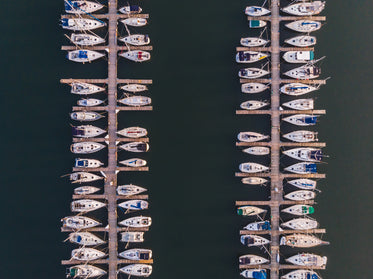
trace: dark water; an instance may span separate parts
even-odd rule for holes
[[[151,199],[151,213],[154,223],[144,245],[153,249],[155,255],[154,278],[238,278],[237,256],[249,251],[239,244],[238,230],[247,222],[234,214],[234,200],[261,199],[268,197],[267,190],[249,189],[233,177],[239,163],[247,159],[234,147],[235,135],[241,130],[268,131],[269,123],[265,117],[247,117],[235,116],[234,111],[242,100],[236,75],[237,67],[233,61],[234,49],[240,37],[250,35],[242,11],[248,1],[210,1],[165,2],[147,1],[140,3],[151,15],[150,26],[144,29],[150,34],[155,48],[151,64],[136,65],[120,60],[119,77],[153,78],[155,83],[151,90],[155,111],[150,113],[124,113],[120,115],[120,128],[135,124],[148,127],[151,138],[151,151],[146,156],[151,168],[150,174],[124,174],[119,177],[119,183],[135,183],[148,187]],[[71,248],[61,242],[66,235],[60,233],[60,218],[69,214],[69,205],[73,187],[59,175],[69,173],[73,158],[68,149],[71,140],[68,113],[76,99],[68,94],[68,87],[58,84],[61,77],[106,77],[105,61],[83,66],[66,61],[59,46],[65,41],[58,23],[64,1],[1,1],[2,59],[1,68],[2,90],[1,184],[2,202],[1,235],[3,242],[0,263],[1,278],[64,278],[64,269],[58,261],[68,259]],[[318,38],[317,56],[328,56],[322,65],[323,77],[332,76],[328,84],[315,94],[317,107],[327,109],[328,113],[317,127],[321,140],[327,142],[328,164],[320,168],[327,173],[328,179],[320,182],[322,191],[318,198],[316,218],[328,232],[325,237],[332,245],[315,250],[329,257],[328,270],[322,273],[324,278],[371,278],[373,274],[370,265],[373,259],[371,233],[373,227],[371,197],[373,193],[371,176],[372,154],[372,86],[371,53],[373,23],[371,19],[372,1],[353,1],[341,0],[327,2],[328,23],[316,34]],[[96,214],[101,218],[105,218],[104,211]]]

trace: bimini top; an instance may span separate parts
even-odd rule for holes
[[[66,0],[65,3],[65,10],[67,11],[76,10],[80,8],[80,6],[84,6],[86,4],[81,4],[77,2],[73,1],[75,2],[69,1],[71,0]]]
[[[252,278],[257,279],[265,279],[267,278],[266,273],[266,271],[265,270],[262,270],[258,271],[254,271],[252,274]],[[314,279],[313,277],[312,279]]]
[[[72,127],[72,135],[75,136],[83,136],[85,135],[84,131],[85,130],[77,127]]]
[[[317,120],[317,116],[308,116],[304,118],[304,123],[311,124],[316,124]]]
[[[260,25],[260,20],[251,20],[250,23],[251,27],[259,27]]]
[[[306,279],[320,279],[320,277],[316,274],[312,274],[312,276],[309,272],[308,274],[307,272]]]
[[[314,150],[316,151],[311,151],[310,154],[310,159],[312,159],[317,161],[321,161],[323,156],[322,154],[322,150]]]
[[[67,27],[69,26],[68,22],[68,18],[62,18],[62,26]]]
[[[141,8],[137,5],[130,5],[129,8],[130,11],[136,12],[140,12],[141,10]]]
[[[310,163],[312,164],[306,164],[304,165],[306,172],[312,173],[316,173],[317,172],[317,168],[316,164]]]
[[[261,226],[261,229],[264,230],[271,230],[271,226],[269,221],[265,221]]]
[[[87,52],[88,51],[81,50],[80,49],[78,53],[74,53],[73,58],[88,59]]]

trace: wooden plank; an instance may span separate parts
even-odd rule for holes
[[[75,194],[71,197],[74,199],[107,199],[107,195],[97,195],[93,194],[89,195],[75,195]],[[123,200],[140,199],[146,200],[148,199],[148,195],[134,195],[130,196],[118,195],[115,197],[119,200]]]
[[[327,143],[319,142],[300,143],[294,142],[280,142],[279,145],[285,147],[302,147],[300,146],[309,147],[325,147]],[[249,146],[269,146],[269,147],[274,143],[270,142],[236,142],[236,146],[244,146],[242,147]]]

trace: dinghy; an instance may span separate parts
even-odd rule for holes
[[[96,35],[88,34],[83,34],[85,33],[79,34],[73,33],[69,39],[73,44],[81,46],[90,46],[97,45],[103,43],[105,43],[105,39],[102,38]]]
[[[317,182],[313,180],[309,179],[297,179],[293,180],[287,181],[287,183],[301,189],[310,190],[314,190],[316,188]]]
[[[136,5],[129,5],[125,6],[119,9],[119,13],[120,11],[121,13],[129,15],[138,14],[142,12],[142,8],[140,6]]]
[[[134,51],[130,51],[119,53],[119,56],[121,56],[129,60],[136,62],[144,62],[150,60],[151,56],[150,52],[138,50],[132,50]]]
[[[259,6],[249,6],[245,8],[245,14],[249,16],[263,16],[268,14],[271,12],[267,9]]]
[[[268,182],[268,180],[260,177],[244,177],[246,178],[242,178],[241,182],[245,184],[252,185],[262,185]]]
[[[74,194],[77,195],[89,195],[97,192],[101,189],[93,186],[82,186],[74,189]]]
[[[105,91],[105,88],[92,84],[80,82],[73,82],[69,85],[71,85],[71,93],[74,94],[83,95],[87,95],[96,93],[100,92]]]
[[[297,99],[295,100],[283,103],[282,105],[289,108],[296,110],[312,110],[314,107],[314,100],[312,99]]]
[[[297,96],[312,92],[313,91],[318,90],[318,87],[311,86],[307,84],[299,83],[290,83],[281,87],[280,90],[282,93],[293,96]]]
[[[144,142],[130,142],[119,146],[120,148],[130,152],[147,152],[149,149],[149,144],[148,144]]]
[[[261,141],[265,139],[268,139],[269,137],[268,135],[264,135],[259,133],[253,132],[240,132],[237,137],[239,141],[246,142],[256,142]]]
[[[246,163],[243,163],[239,165],[239,170],[245,173],[255,173],[264,172],[269,170],[269,168],[263,165],[257,163],[250,162]]]
[[[120,88],[127,91],[135,93],[144,91],[148,90],[147,86],[142,84],[127,84],[121,87]]]
[[[120,225],[133,228],[141,228],[150,227],[152,223],[152,221],[151,217],[137,216],[135,217],[129,218],[119,222]]]
[[[294,191],[285,195],[284,197],[287,199],[295,201],[303,201],[307,200],[314,199],[316,195],[315,192],[307,190],[297,190],[299,191]]]
[[[121,233],[121,240],[122,242],[131,243],[135,243],[144,242],[144,232],[123,232],[125,233]]]
[[[239,264],[242,265],[261,265],[269,262],[269,260],[262,257],[256,255],[248,254],[249,255],[244,255],[239,257]]]
[[[256,146],[252,146],[254,147],[250,147],[243,150],[243,152],[253,155],[268,155],[270,152],[270,148],[266,147]]]
[[[106,242],[101,239],[93,234],[89,232],[75,232],[69,234],[69,241],[72,243],[78,244],[84,246],[95,246],[100,245],[106,243]]]
[[[106,206],[106,204],[95,200],[87,199],[84,199],[80,200],[76,200],[72,202],[71,203],[71,211],[74,212],[88,212],[96,210]]]
[[[149,105],[151,104],[151,98],[143,96],[130,96],[132,97],[127,97],[119,100],[117,101],[125,105],[129,106],[133,106],[137,107]]]
[[[295,265],[304,266],[313,266],[322,267],[326,266],[327,262],[327,257],[324,256],[324,257],[314,254],[308,253],[304,253],[296,255],[295,255],[286,259],[285,260],[285,261]]]
[[[64,0],[65,8],[66,13],[75,14],[87,14],[95,12],[103,8],[104,6],[96,2],[88,1],[84,0],[80,1]]]
[[[78,230],[90,228],[100,225],[101,225],[101,223],[97,221],[87,217],[81,216],[71,216],[61,219],[61,220],[63,223],[63,227],[66,228],[76,229]]]
[[[239,63],[252,63],[263,60],[264,59],[270,56],[269,55],[268,53],[263,53],[255,51],[238,51],[236,55],[236,62]]]
[[[105,164],[102,163],[102,162],[96,159],[86,159],[76,158],[75,161],[75,167],[82,168],[97,168]]]
[[[133,158],[126,160],[118,162],[124,165],[130,167],[135,167],[133,168],[140,167],[146,166],[147,162],[145,160],[137,158]]]
[[[267,278],[267,274],[265,269],[247,269],[243,271],[239,274],[245,278],[261,279],[265,279]]]
[[[321,70],[320,68],[313,65],[305,65],[288,71],[283,74],[291,78],[303,80],[314,79],[320,76],[321,72]]]
[[[253,79],[261,77],[269,74],[269,72],[265,70],[258,68],[243,68],[245,69],[240,69],[238,73],[238,76],[241,78]]]
[[[128,200],[130,201],[126,201],[119,204],[117,205],[125,209],[134,210],[143,210],[148,209],[148,205],[149,205],[147,201],[141,200]]]
[[[89,50],[76,50],[72,51],[68,51],[66,58],[74,62],[83,63],[90,62],[105,56],[105,55],[106,54],[95,51]]]
[[[262,101],[250,100],[245,102],[244,102],[240,104],[240,106],[242,109],[249,110],[255,110],[260,109],[264,107],[269,105],[269,103],[265,101]]]
[[[123,24],[135,27],[141,27],[146,25],[147,24],[147,20],[144,18],[138,18],[132,17],[134,18],[128,18],[120,21],[123,23]]]
[[[305,270],[300,269],[293,271],[283,276],[281,276],[281,279],[321,279],[321,277],[315,272],[311,270]]]
[[[329,243],[330,242],[323,241],[320,239],[314,236],[305,234],[293,234],[292,235],[288,235],[281,237],[280,244],[281,245],[286,245],[291,247],[304,248],[309,248],[321,245],[328,245]]]
[[[306,205],[297,204],[286,208],[280,211],[282,212],[294,215],[301,216],[305,215],[312,214],[314,213],[314,209],[312,206]]]
[[[303,161],[314,162],[319,162],[323,159],[322,151],[321,149],[305,147],[300,147],[302,148],[296,148],[284,151],[282,151],[282,153],[292,158]]]
[[[152,250],[148,249],[144,249],[136,248],[135,249],[131,249],[123,251],[124,252],[119,253],[119,256],[126,259],[135,261],[142,260],[148,260],[152,259]]]
[[[242,244],[248,247],[257,246],[262,246],[268,244],[270,241],[267,239],[263,237],[255,235],[242,235],[240,240]]]
[[[117,187],[117,191],[118,195],[128,196],[135,195],[142,193],[146,191],[147,191],[147,189],[142,187],[130,184],[131,185],[122,185]]]
[[[125,137],[132,138],[139,138],[143,137],[147,135],[147,131],[145,128],[137,127],[129,127],[116,132],[118,134]]]
[[[295,230],[305,230],[314,229],[318,227],[318,222],[314,220],[307,218],[296,218],[298,219],[293,219],[289,221],[285,222],[281,224],[281,227],[284,227]]]
[[[64,18],[61,20],[62,24],[62,28],[65,29],[75,31],[86,31],[95,29],[106,26],[106,22],[91,19],[81,18]]]
[[[254,231],[258,231],[271,230],[270,222],[268,221],[261,221],[257,222],[254,222],[249,224],[244,227],[244,230]]]
[[[77,154],[89,154],[97,152],[105,148],[105,145],[101,144],[102,143],[90,142],[79,142],[71,145],[70,148],[71,152]]]
[[[77,111],[70,114],[70,116],[72,120],[81,121],[95,121],[102,118],[103,116],[100,114],[96,112],[81,111]]]
[[[300,130],[285,134],[284,133],[283,137],[289,140],[296,142],[309,142],[318,141],[317,134],[318,136],[318,132],[309,131],[305,130]]]
[[[72,182],[73,183],[79,183],[96,181],[104,178],[102,177],[91,173],[85,172],[77,172],[70,174],[70,179]]]
[[[288,51],[284,53],[283,58],[286,62],[291,63],[307,63],[314,60],[314,52],[312,51]]]
[[[254,216],[264,213],[268,211],[266,210],[258,207],[252,206],[242,206],[237,208],[237,214],[241,216]]]
[[[240,43],[242,46],[251,47],[257,47],[266,45],[269,41],[265,40],[261,38],[253,37],[245,37],[240,39]]]
[[[304,162],[300,163],[294,164],[288,167],[284,168],[284,170],[294,173],[301,174],[313,174],[317,173],[317,167],[315,163],[311,163]]]
[[[267,25],[267,22],[262,20],[249,20],[249,27],[252,28],[261,28]]]
[[[129,44],[135,46],[140,46],[147,45],[150,43],[150,39],[148,35],[138,34],[133,34],[119,39],[119,40],[127,44]]]
[[[103,258],[106,254],[96,249],[90,248],[80,248],[72,250],[71,254],[71,258],[75,260],[85,261],[89,261],[98,259]]]
[[[128,265],[119,269],[119,271],[129,275],[131,276],[146,277],[150,276],[152,272],[152,266],[147,264],[130,264],[132,265]]]
[[[309,47],[317,44],[317,39],[315,36],[301,35],[302,36],[298,36],[290,38],[286,40],[285,39],[285,43],[295,46],[300,47]]]
[[[245,83],[241,85],[241,91],[244,93],[250,93],[248,94],[258,93],[262,92],[269,88],[268,85],[267,85],[260,83]]]
[[[86,278],[101,277],[105,275],[106,273],[107,272],[97,267],[90,265],[76,265],[71,267],[67,268],[66,272],[66,276],[68,277],[75,278]]]
[[[89,125],[82,125],[80,126],[73,126],[72,129],[72,136],[75,137],[82,138],[86,138],[95,137],[105,133],[106,131],[102,129],[95,126]]]
[[[293,115],[283,118],[282,120],[295,125],[300,126],[308,126],[315,125],[319,116],[319,115],[300,114],[296,114],[298,115]]]
[[[296,21],[285,24],[286,27],[290,29],[298,32],[302,32],[307,33],[319,30],[321,27],[321,23],[317,21],[305,20],[299,20],[297,21]]]
[[[292,15],[299,16],[310,16],[319,14],[325,7],[325,1],[312,1],[312,2],[305,3],[307,2],[293,4],[281,9],[284,12]]]
[[[104,101],[97,99],[92,98],[88,98],[86,99],[82,99],[77,101],[77,103],[79,106],[83,106],[88,107],[98,106],[104,103]]]

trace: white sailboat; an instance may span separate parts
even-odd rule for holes
[[[87,83],[74,81],[70,84],[71,86],[71,93],[74,94],[83,95],[87,95],[97,93],[104,91],[105,91],[105,89],[104,87],[100,87],[96,85]]]
[[[89,232],[75,232],[69,234],[69,238],[68,238],[70,242],[84,246],[95,246],[100,245],[106,243],[105,241],[93,234]]]
[[[73,0],[64,0],[65,8],[66,13],[75,14],[87,14],[95,12],[103,8],[104,7],[103,5],[96,2],[83,0],[79,1]]]
[[[267,22],[262,20],[249,20],[249,27],[252,28],[261,28],[267,25]]]
[[[129,106],[133,106],[137,107],[149,105],[151,104],[151,98],[143,96],[130,96],[132,97],[127,97],[119,100],[117,101],[125,105]]]
[[[119,9],[119,13],[120,12],[124,14],[130,15],[134,14],[138,14],[142,12],[142,8],[140,6],[136,5],[128,5],[126,6],[125,6]]]
[[[129,275],[131,276],[146,277],[150,276],[152,272],[152,266],[147,264],[130,264],[132,265],[128,265],[119,269],[119,271]]]
[[[136,195],[144,192],[148,190],[147,189],[142,187],[130,184],[131,185],[122,185],[117,187],[117,191],[118,195],[122,195],[127,196]]]
[[[301,178],[303,179],[298,179],[287,181],[289,184],[301,189],[308,190],[313,190],[316,188],[317,182],[313,180],[309,179]]]
[[[90,125],[82,125],[78,126],[73,126],[72,129],[72,135],[73,137],[84,138],[89,138],[98,136],[105,133],[106,131],[98,127]]]
[[[75,167],[82,168],[97,168],[105,164],[102,163],[102,162],[96,159],[86,159],[76,158],[75,161]]]
[[[326,266],[327,262],[327,257],[324,256],[324,257],[314,254],[308,253],[300,253],[302,254],[295,255],[286,259],[285,260],[290,263],[295,265],[304,266],[313,266],[322,267]]]
[[[293,219],[289,221],[285,222],[281,224],[281,227],[283,227],[295,230],[303,230],[316,229],[318,226],[319,225],[317,221],[307,218],[296,218],[298,219]]]
[[[300,174],[312,174],[317,173],[317,167],[315,163],[301,162],[303,163],[300,163],[294,164],[283,169],[285,170],[293,173]]]
[[[105,55],[106,54],[95,51],[89,50],[76,50],[72,51],[68,51],[66,58],[74,62],[83,63],[90,62],[96,60],[105,56]]]
[[[292,158],[303,161],[314,162],[319,162],[321,161],[323,157],[322,150],[317,148],[303,147],[299,148],[296,148],[283,151],[281,152],[284,154]]]
[[[139,127],[130,127],[117,131],[117,135],[118,134],[125,137],[132,138],[139,138],[143,137],[147,135],[147,131],[145,128]]]
[[[70,179],[72,182],[73,183],[77,183],[90,182],[98,180],[103,179],[103,177],[87,172],[75,172],[71,174],[70,175]]]
[[[299,16],[310,16],[319,14],[325,7],[325,1],[313,1],[311,2],[305,2],[293,4],[281,9],[282,11],[292,15]]]
[[[98,259],[103,258],[106,254],[96,249],[90,248],[80,248],[72,250],[71,254],[71,258],[76,260],[85,261],[89,261]]]
[[[257,173],[264,172],[269,170],[269,168],[263,165],[256,163],[250,162],[246,162],[248,163],[243,163],[239,165],[240,172],[241,171],[245,173]]]
[[[250,93],[248,94],[258,93],[262,92],[269,88],[269,86],[261,83],[243,83],[241,86],[241,91],[244,93]]]
[[[299,83],[290,83],[281,87],[280,90],[282,93],[293,96],[297,96],[312,92],[318,90],[318,87],[315,87],[307,84]]]
[[[249,16],[262,16],[266,15],[270,13],[270,10],[267,9],[259,6],[249,6],[245,8],[245,14]]]
[[[238,51],[236,55],[236,62],[239,63],[252,63],[263,60],[264,59],[268,57],[269,57],[269,53],[263,53],[255,51]]]
[[[256,142],[261,141],[265,139],[268,139],[269,137],[270,136],[254,132],[240,132],[237,137],[239,141],[246,142]]]
[[[135,232],[129,231],[127,232],[121,233],[121,240],[122,242],[131,243],[135,243],[144,242],[144,232]]]
[[[132,83],[134,84],[127,84],[123,86],[119,87],[122,89],[126,91],[132,92],[135,93],[144,91],[148,90],[147,86],[143,84],[138,84]]]
[[[310,110],[314,109],[314,100],[310,98],[308,99],[298,99],[283,103],[282,105],[286,107],[290,108],[294,110]]]
[[[266,147],[256,146],[252,146],[254,147],[250,147],[243,150],[243,152],[253,155],[268,155],[270,152],[270,148]]]
[[[74,212],[90,212],[101,208],[106,206],[106,204],[102,202],[97,201],[97,200],[86,199],[82,199],[80,200],[76,200],[72,202],[71,203],[71,211]]]
[[[152,257],[152,250],[148,249],[135,248],[133,249],[129,249],[124,251],[120,253],[119,254],[120,257],[130,260],[138,261],[139,260],[150,260]]]
[[[239,70],[238,75],[241,78],[253,79],[257,78],[262,77],[269,74],[269,72],[263,69],[257,68],[244,68]]]
[[[141,200],[128,200],[130,201],[126,201],[119,204],[117,205],[125,209],[132,210],[143,210],[148,209],[149,204],[147,201]]]
[[[65,29],[75,31],[86,31],[95,29],[106,26],[106,22],[91,19],[81,18],[64,18],[61,20],[62,24],[62,28]]]
[[[309,279],[321,279],[321,277],[315,272],[316,271],[299,269],[288,273],[285,275],[281,276],[281,279]]]
[[[139,18],[131,17],[133,18],[128,18],[120,21],[123,23],[123,24],[135,27],[141,27],[146,25],[147,24],[147,20],[144,18]]]
[[[266,210],[258,207],[252,206],[242,206],[237,208],[237,214],[241,216],[254,216],[264,213],[268,211]]]
[[[245,278],[258,278],[265,279],[267,278],[266,274],[266,270],[264,269],[245,269],[239,274]]]
[[[81,46],[91,46],[100,44],[105,43],[105,39],[104,39],[99,36],[90,34],[80,33],[73,33],[69,39],[73,44]]]
[[[130,142],[119,146],[120,148],[125,150],[129,152],[137,152],[135,153],[143,152],[147,152],[149,149],[149,144],[148,144],[144,142]]]
[[[242,46],[251,47],[255,47],[262,46],[266,45],[269,41],[261,38],[255,37],[245,37],[240,39],[240,43]]]
[[[308,20],[300,20],[296,21],[285,24],[286,27],[292,30],[299,32],[309,33],[315,31],[319,30],[321,27],[322,26],[320,22],[316,21]]]
[[[240,106],[242,109],[249,110],[255,110],[260,109],[264,107],[269,105],[269,103],[265,101],[262,101],[250,100],[245,102],[244,102],[240,104]]]
[[[77,195],[89,195],[97,192],[101,189],[93,186],[82,186],[74,189],[74,194]]]
[[[284,134],[283,137],[289,140],[296,142],[311,142],[318,141],[317,134],[318,136],[318,132],[303,130],[299,130],[290,133]]]
[[[323,241],[320,239],[314,236],[305,234],[291,234],[293,235],[288,235],[281,237],[280,241],[280,245],[284,245],[292,247],[303,248],[309,248],[321,245],[325,245],[329,244],[329,242]]]
[[[85,264],[83,265],[77,265],[67,268],[66,272],[66,276],[68,277],[75,278],[87,278],[100,277],[105,275],[106,271],[94,266]]]
[[[146,166],[147,162],[148,161],[138,158],[133,158],[125,160],[118,162],[126,166],[131,167],[135,167],[133,168],[140,167]]]
[[[257,246],[262,246],[268,244],[270,241],[267,239],[263,237],[256,235],[252,234],[254,235],[242,235],[240,239],[241,243],[246,246],[248,247]]]
[[[270,222],[268,221],[258,221],[260,222],[256,222],[250,223],[244,227],[244,230],[255,231],[260,231],[269,230],[271,229]]]
[[[121,41],[127,44],[138,46],[148,45],[150,43],[150,39],[148,35],[138,34],[134,34],[118,39]]]
[[[96,226],[101,225],[101,223],[93,219],[87,217],[81,216],[70,216],[68,217],[62,218],[61,220],[63,223],[63,227],[65,228],[78,229],[76,230],[91,228]]]
[[[134,51],[130,51],[119,53],[119,56],[123,57],[129,60],[136,62],[144,62],[150,60],[151,56],[151,55],[149,52],[140,50],[132,50]]]
[[[137,217],[132,217],[119,222],[120,225],[133,228],[141,228],[150,227],[152,223],[152,221],[151,217],[139,216],[135,216]]]
[[[72,120],[81,121],[95,121],[102,118],[103,116],[100,114],[96,112],[82,111],[78,111],[70,114],[70,116]]]
[[[297,201],[303,201],[307,200],[314,199],[316,195],[315,192],[307,190],[297,190],[299,191],[294,191],[285,195],[284,197],[287,199]]]
[[[79,142],[71,145],[70,148],[71,152],[77,154],[89,154],[97,152],[105,148],[105,145],[101,144],[102,143],[90,142]]]
[[[249,255],[244,255],[239,257],[239,264],[242,265],[259,265],[264,264],[269,262],[269,260],[267,259],[256,255],[248,254]]]
[[[245,178],[241,178],[243,179],[241,180],[243,184],[254,185],[262,185],[268,182],[268,180],[264,178],[258,177],[243,177]]]
[[[314,36],[304,35],[300,35],[302,36],[298,36],[290,38],[285,40],[285,43],[295,46],[300,47],[309,47],[317,44],[317,38]]]
[[[290,70],[284,73],[284,75],[294,79],[306,80],[310,79],[314,79],[320,76],[321,72],[321,70],[320,68],[313,65],[303,65],[303,66]]]
[[[297,204],[298,205],[294,205],[281,210],[281,212],[282,212],[298,216],[302,216],[315,213],[314,212],[314,208],[311,206],[307,205]]]
[[[295,125],[300,126],[308,126],[315,125],[319,116],[319,115],[300,114],[295,114],[297,115],[293,115],[283,118],[282,119],[282,120]]]
[[[88,107],[98,106],[104,103],[104,101],[102,100],[97,99],[93,98],[84,98],[86,99],[81,99],[77,101],[77,105],[81,106]]]
[[[307,63],[314,60],[314,52],[312,51],[288,51],[284,53],[283,58],[286,62],[291,63]]]

